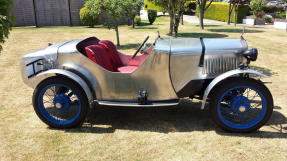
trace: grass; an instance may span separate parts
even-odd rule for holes
[[[267,84],[273,95],[275,103],[274,113],[268,124],[255,133],[247,134],[235,134],[223,132],[213,124],[207,110],[201,111],[199,102],[190,102],[190,100],[183,100],[179,106],[173,107],[151,108],[103,107],[98,107],[95,111],[91,112],[87,121],[82,128],[63,130],[50,129],[38,119],[32,108],[31,99],[33,90],[22,83],[19,67],[19,56],[40,48],[46,47],[49,42],[57,42],[94,36],[115,41],[115,31],[102,28],[69,27],[25,28],[14,28],[8,40],[4,45],[4,49],[0,56],[0,161],[23,160],[27,161],[32,160],[44,161],[51,160],[117,160],[131,161],[170,160],[287,160],[287,122],[286,118],[287,112],[286,106],[287,90],[287,55],[286,51],[287,41],[287,34],[282,30],[255,28],[245,28],[248,32],[243,36],[248,40],[250,47],[258,47],[260,54],[257,62],[253,66],[260,71],[271,76],[263,82],[272,82]],[[161,17],[152,25],[138,26],[136,30],[126,26],[120,26],[121,51],[132,54],[147,35],[151,36],[150,44],[157,36],[158,29],[164,37],[168,31],[168,18]],[[180,27],[180,37],[197,37],[201,36],[211,38],[239,38],[241,27],[234,27],[222,25],[209,25],[203,32],[194,24],[186,24]]]

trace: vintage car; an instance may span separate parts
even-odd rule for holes
[[[71,128],[82,124],[89,110],[97,105],[144,107],[169,106],[177,106],[182,98],[201,99],[202,103],[201,109],[205,108],[207,101],[214,122],[222,129],[233,132],[250,132],[258,129],[268,121],[273,111],[273,99],[271,93],[258,78],[267,76],[249,68],[250,61],[256,61],[258,53],[257,49],[249,49],[246,40],[242,37],[238,39],[179,38],[178,38],[163,38],[159,36],[151,46],[145,45],[149,38],[148,36],[133,55],[119,52],[113,42],[92,37],[86,39],[69,41],[50,45],[46,48],[24,55],[21,59],[23,81],[30,87],[35,88],[32,100],[35,112],[43,122],[54,128]]]

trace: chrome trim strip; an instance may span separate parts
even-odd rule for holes
[[[105,101],[101,101],[95,100],[99,105],[112,106],[120,106],[124,107],[122,106],[131,107],[152,107],[169,106],[175,106],[179,104],[178,100],[177,102],[171,102],[169,103],[168,101],[164,102],[163,101],[161,102],[152,103],[144,105],[141,105],[137,103],[133,102],[119,102]]]

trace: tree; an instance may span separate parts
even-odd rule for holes
[[[228,15],[228,19],[227,24],[230,25],[231,19],[231,15],[234,8],[234,24],[236,27],[237,23],[237,18],[238,12],[238,8],[241,3],[243,3],[243,0],[230,0],[229,5]]]
[[[2,45],[1,44],[5,42],[5,38],[8,38],[8,36],[13,25],[12,20],[13,22],[13,18],[10,14],[10,10],[12,5],[12,1],[10,0],[0,0],[0,53],[2,49]]]
[[[175,6],[176,6],[175,10],[174,21],[174,27],[173,32],[174,30],[173,36],[177,37],[179,24],[180,24],[180,20],[183,19],[184,5],[186,1],[187,0],[178,0],[178,1]],[[183,20],[182,21],[183,23]]]
[[[261,16],[263,11],[263,7],[266,3],[266,0],[251,0],[250,5],[250,7],[253,12],[254,18],[255,16],[255,20],[254,24],[256,24],[256,19],[260,17]]]
[[[136,16],[139,15],[141,9],[143,5],[143,0],[128,0],[124,1],[124,3],[123,8],[124,6],[125,15],[132,21],[132,25],[134,29],[135,27],[135,23],[134,21]]]
[[[188,0],[148,0],[153,2],[158,6],[159,6],[169,13],[170,19],[169,35],[177,36],[178,32],[179,22],[180,24],[180,19],[183,13],[184,7],[184,3]]]
[[[213,1],[214,0],[210,0],[208,4],[207,5],[207,0],[197,0],[197,2],[199,9],[200,13],[199,11],[199,16],[200,28],[203,29],[204,29],[204,23],[203,18],[204,20],[204,14],[205,12],[209,7]]]
[[[93,27],[97,24],[99,17],[99,15],[92,14],[90,10],[86,7],[82,7],[84,8],[81,8],[80,13],[80,18],[83,24],[88,26]]]
[[[109,27],[107,28],[111,28],[115,29],[117,41],[117,46],[120,46],[119,31],[120,19],[121,21],[122,17],[123,19],[126,12],[125,9],[125,5],[128,5],[124,2],[127,0],[103,0],[104,10],[109,16],[110,18],[105,22],[105,26]]]
[[[103,24],[110,29],[112,28],[115,29],[117,42],[117,46],[120,46],[119,31],[119,26],[122,19],[124,19],[127,13],[126,8],[128,7],[125,5],[129,5],[126,0],[88,0],[87,2],[86,0],[85,7],[86,7],[90,10],[93,15],[98,15],[105,14],[108,16]]]

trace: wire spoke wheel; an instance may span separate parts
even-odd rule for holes
[[[70,80],[66,80],[62,78],[55,78],[53,79],[49,79],[41,83],[36,89],[33,96],[33,102],[34,108],[37,114],[40,118],[43,121],[47,124],[52,127],[59,128],[67,128],[76,126],[82,123],[84,119],[87,112],[88,107],[88,103],[84,93],[80,87]]]
[[[242,129],[249,128],[255,125],[262,120],[267,110],[267,102],[265,96],[257,89],[253,87],[247,86],[237,86],[235,87],[230,89],[225,92],[222,96],[218,102],[218,106],[217,111],[220,118],[223,122],[229,126],[235,127],[239,129]],[[227,96],[228,97],[229,97],[228,101],[225,101]]]
[[[259,81],[249,78],[236,78],[226,80],[214,89],[213,96],[211,96],[211,103],[210,101],[211,109],[211,113],[215,122],[222,128],[225,130],[235,132],[250,132],[258,129],[266,123],[270,117],[272,113],[273,109],[273,100],[271,94],[267,88]]]
[[[52,84],[41,90],[38,100],[39,101],[38,103],[41,113],[43,113],[44,117],[52,122],[54,122],[58,124],[67,124],[74,121],[78,117],[79,117],[81,110],[81,104],[78,97],[74,91],[68,87],[62,84]],[[70,96],[67,94],[72,93],[72,95]]]

